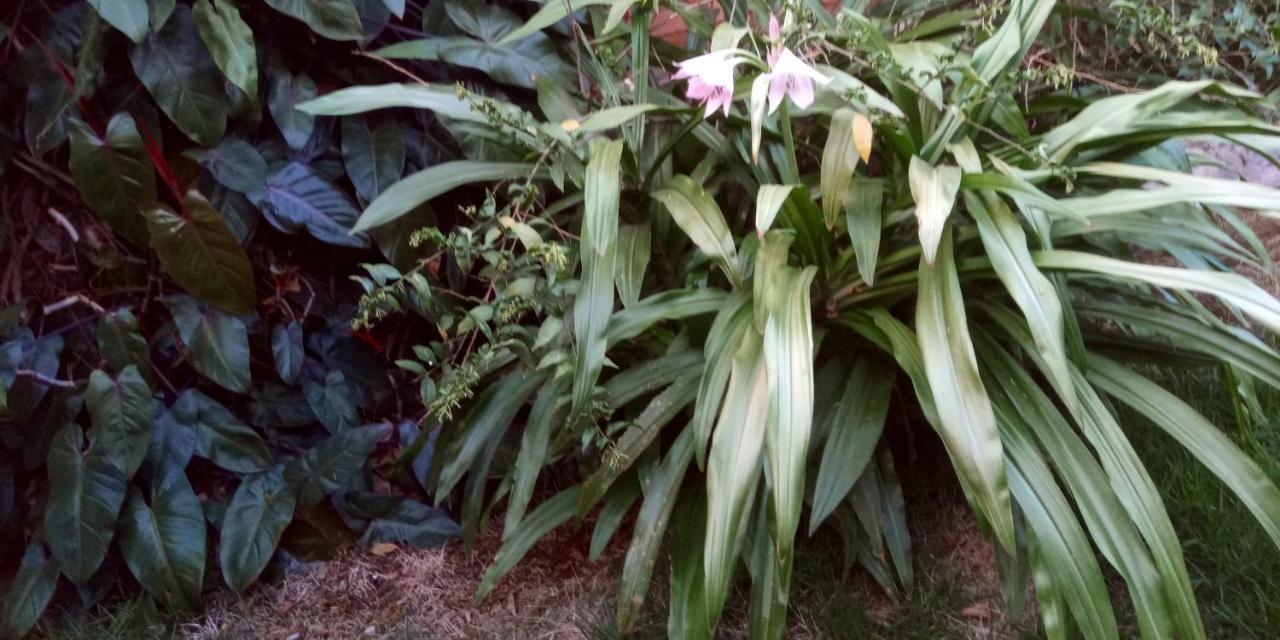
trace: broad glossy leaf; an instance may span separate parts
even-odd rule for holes
[[[96,334],[99,351],[102,357],[113,370],[120,372],[130,365],[134,365],[141,374],[150,381],[150,363],[149,348],[147,342],[139,332],[137,319],[130,310],[123,308],[103,315],[98,322]]]
[[[296,109],[297,105],[314,99],[318,94],[314,81],[306,75],[293,75],[285,71],[280,71],[273,75],[268,96],[268,108],[275,123],[291,149],[297,150],[305,147],[315,127],[315,115]]]
[[[33,628],[50,601],[56,588],[60,571],[57,563],[52,557],[46,557],[44,550],[39,544],[31,544],[26,549],[13,580],[9,585],[0,606],[0,633],[7,637],[22,638]]]
[[[74,89],[54,66],[51,60],[44,60],[42,65],[34,72],[27,88],[23,125],[23,138],[34,155],[41,156],[59,146],[67,139],[69,118],[75,99]]]
[[[285,482],[279,471],[259,474],[247,478],[240,483],[227,508],[221,529],[219,560],[224,580],[235,591],[242,592],[256,580],[271,559],[283,533],[292,518],[296,501],[295,493]]]
[[[493,561],[482,576],[476,595],[477,601],[484,599],[496,586],[499,582],[541,538],[573,517],[579,497],[580,486],[576,485],[560,492],[554,497],[544,502],[528,516],[514,532],[506,536]]]
[[[298,501],[304,506],[309,506],[318,502],[326,496],[347,486],[360,471],[377,444],[391,430],[387,423],[373,425],[354,427],[328,437],[301,456],[290,461],[284,468],[284,480],[298,491]]]
[[[358,40],[364,37],[358,13],[350,0],[265,0],[267,4],[279,11],[304,22],[315,33],[331,40]]]
[[[135,43],[141,42],[148,32],[148,6],[146,0],[88,0],[88,4],[107,22],[130,38]]]
[[[933,265],[946,221],[954,206],[962,175],[959,168],[951,166],[933,166],[918,156],[912,156],[908,174],[909,185],[915,204],[915,213],[919,227],[918,233],[926,261],[929,266]]]
[[[498,82],[532,89],[536,78],[545,76],[564,83],[573,82],[576,70],[562,59],[546,34],[534,33],[515,41],[509,41],[504,38],[520,26],[519,17],[503,7],[454,0],[446,5],[446,10],[452,22],[470,37],[444,37],[435,39],[439,59],[449,63],[482,71]]]
[[[739,552],[742,524],[747,520],[748,508],[761,472],[761,458],[770,411],[770,398],[766,365],[759,334],[751,329],[735,354],[719,420],[713,433],[707,467],[706,522],[702,565],[705,593],[700,595],[713,618],[717,618],[726,598]]]
[[[888,409],[895,377],[884,363],[869,357],[858,358],[847,381],[833,419],[832,427],[824,447],[815,487],[809,527],[811,535],[821,523],[843,500],[872,459],[882,432]]]
[[[86,124],[78,120],[71,120],[71,152],[69,166],[77,191],[87,204],[114,229],[128,239],[139,244],[146,243],[147,233],[142,213],[156,197],[154,170],[134,121],[128,113],[116,114],[109,122],[105,135],[100,137]]]
[[[169,409],[169,419],[180,428],[192,429],[194,453],[209,460],[221,468],[237,473],[250,473],[267,470],[275,463],[269,448],[258,434],[218,402],[197,390],[190,389],[181,393]]]
[[[268,221],[279,230],[292,234],[304,229],[315,238],[330,244],[353,247],[366,247],[369,243],[367,236],[359,232],[357,219],[359,212],[344,193],[307,165],[295,161],[287,164],[267,180],[263,187],[248,196],[261,208]]]
[[[305,356],[303,342],[303,332],[302,325],[296,321],[285,324],[279,324],[273,327],[271,337],[272,352],[277,372],[285,383],[293,384],[301,371]]]
[[[218,182],[230,189],[242,194],[249,194],[262,187],[269,177],[268,165],[258,150],[248,143],[238,138],[229,137],[221,141],[217,146],[206,151],[201,163],[213,176]]]
[[[596,139],[591,143],[590,160],[586,171],[584,191],[584,210],[581,234],[580,260],[582,264],[581,284],[573,306],[573,331],[577,356],[570,413],[576,415],[586,407],[604,363],[606,347],[606,329],[614,307],[613,284],[615,267],[620,193],[620,165],[624,142]]]
[[[354,226],[351,232],[361,232],[390,222],[408,213],[420,205],[457,187],[478,182],[486,182],[526,178],[534,169],[533,165],[522,163],[502,163],[462,160],[441,163],[410,175],[392,185],[368,206]]]
[[[823,217],[828,229],[834,228],[859,159],[854,137],[854,123],[859,114],[851,109],[843,108],[832,113],[828,136],[822,155],[820,179],[820,187],[823,204]],[[914,174],[917,162],[914,158],[911,165]]]
[[[177,213],[161,203],[145,212],[152,245],[166,271],[189,292],[224,310],[235,313],[243,313],[251,310],[256,301],[255,287],[252,268],[246,253],[220,214],[198,192],[192,191],[183,200],[184,213]]]
[[[707,256],[719,262],[727,277],[735,284],[740,280],[735,246],[723,214],[713,198],[700,186],[693,182],[688,176],[675,175],[666,182],[663,189],[651,193],[651,197],[663,203],[677,224]]]
[[[178,5],[162,30],[152,33],[129,53],[134,71],[157,104],[183,133],[202,146],[213,146],[224,134],[229,107],[221,75],[213,58],[200,40],[192,10],[184,5]]]
[[[1015,549],[1011,507],[1004,471],[1004,457],[991,404],[979,375],[952,250],[950,234],[944,234],[941,239],[936,263],[931,265],[923,258],[919,268],[916,328],[926,376],[935,401],[938,418],[936,426],[962,483],[1005,549]]]
[[[93,426],[89,433],[95,449],[100,449],[111,457],[127,477],[132,477],[146,457],[151,439],[155,409],[155,402],[149,387],[135,365],[128,365],[114,379],[102,370],[92,371],[86,392],[86,403]]]
[[[401,178],[405,162],[404,136],[399,123],[390,119],[384,119],[371,129],[364,118],[349,117],[342,120],[342,154],[347,173],[362,198],[370,202]]]
[[[258,95],[258,73],[256,49],[252,31],[242,18],[237,7],[228,0],[195,0],[194,15],[200,36],[224,76],[252,100],[256,100]]]
[[[342,372],[337,370],[330,370],[323,381],[304,384],[304,391],[309,406],[320,421],[330,433],[339,433],[354,427],[359,421],[355,395]]]
[[[848,234],[852,242],[856,257],[859,275],[867,285],[873,284],[879,256],[883,223],[882,210],[884,181],[880,179],[863,178],[856,181],[851,185],[844,202]]]
[[[173,296],[164,300],[174,318],[180,337],[189,350],[190,362],[198,371],[226,389],[240,393],[248,392],[251,377],[250,370],[250,355],[245,324],[241,319],[203,304],[189,296]]]
[[[95,443],[87,455],[82,454],[83,434],[78,425],[69,424],[55,434],[48,453],[49,487],[48,503],[44,515],[44,525],[47,531],[57,533],[48,539],[53,558],[64,574],[76,584],[85,584],[103,562],[113,535],[118,512],[125,498],[126,478],[101,445]]]
[[[617,255],[615,265],[615,282],[620,300],[625,308],[638,302],[643,285],[644,276],[651,256],[651,233],[649,224],[621,224],[617,231]]]
[[[387,503],[388,508],[379,509],[372,513],[355,513],[350,494],[343,500],[349,514],[358,517],[373,517],[360,537],[359,543],[366,548],[371,548],[379,542],[402,543],[416,549],[437,548],[462,535],[460,528],[443,510],[428,506],[416,501],[383,494],[366,494],[357,495],[375,498],[374,502]]]
[[[167,464],[161,466],[153,485],[151,502],[149,506],[137,486],[131,488],[121,518],[119,544],[127,565],[143,587],[172,611],[189,613],[200,611],[206,552],[206,527],[202,507],[182,469],[176,465]]]

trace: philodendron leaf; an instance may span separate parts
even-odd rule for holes
[[[358,14],[351,0],[265,0],[268,5],[281,12],[303,21],[314,32],[326,38],[334,40],[358,40],[364,37]]]
[[[295,76],[281,70],[272,77],[268,100],[268,108],[274,121],[291,149],[298,150],[305,146],[310,138],[315,126],[315,115],[296,109],[297,105],[314,99],[318,94],[314,81],[306,75]]]
[[[267,470],[273,465],[273,457],[267,445],[257,433],[215,400],[196,390],[190,389],[180,394],[168,411],[168,416],[176,428],[191,429],[193,434],[193,452],[222,468],[237,473],[250,473]]]
[[[227,311],[241,313],[250,311],[256,301],[252,268],[247,255],[222,217],[199,192],[191,191],[184,199],[185,215],[177,213],[161,203],[146,213],[152,244],[166,271],[189,292]]]
[[[252,100],[256,100],[258,93],[258,74],[256,50],[252,31],[241,17],[237,8],[228,0],[197,0],[194,6],[194,15],[199,34],[224,76],[241,90]]]
[[[705,254],[718,262],[731,282],[737,284],[740,280],[736,250],[724,216],[719,207],[703,188],[695,183],[688,176],[676,175],[667,181],[663,189],[654,192],[650,195],[665,205],[678,225]]]
[[[184,5],[177,5],[163,29],[150,35],[129,53],[134,71],[160,107],[185,135],[202,145],[213,146],[224,134],[229,107],[222,77],[214,60],[200,39],[191,9]]]
[[[342,154],[347,173],[360,196],[366,201],[372,201],[393,184],[401,178],[405,162],[404,134],[399,123],[387,118],[371,128],[363,117],[347,117],[342,120]]]
[[[59,575],[59,566],[54,559],[46,556],[43,548],[38,544],[31,544],[26,550],[17,571],[0,604],[0,636],[16,638],[22,638],[33,628],[50,601],[56,588]]]
[[[850,108],[840,108],[832,114],[827,141],[822,155],[820,184],[823,206],[823,217],[828,230],[834,227],[859,158],[854,139],[854,123],[858,114]],[[915,163],[913,159],[912,167],[914,171]]]
[[[115,379],[98,369],[91,374],[86,392],[86,403],[93,426],[90,433],[95,449],[101,449],[112,457],[128,478],[132,477],[146,457],[151,439],[155,409],[155,402],[148,385],[134,365],[129,365]]]
[[[304,391],[308,404],[323,425],[332,433],[340,433],[353,427],[359,420],[355,402],[355,395],[341,371],[332,370],[327,373],[324,381],[304,385]]]
[[[912,156],[908,172],[909,185],[915,204],[915,213],[919,226],[919,237],[927,264],[933,266],[945,224],[954,206],[962,175],[959,167],[949,166],[933,166],[919,156]]]
[[[313,237],[330,244],[354,247],[366,247],[369,243],[368,237],[351,228],[356,224],[359,213],[345,194],[306,165],[299,162],[290,162],[270,178],[262,188],[249,194],[250,199],[261,208],[268,221],[279,230],[291,234],[306,229]]]
[[[148,343],[139,332],[137,319],[129,309],[120,309],[103,315],[98,322],[96,334],[99,352],[108,365],[115,371],[120,372],[130,365],[136,366],[139,372],[150,382],[150,360]]]
[[[581,285],[573,307],[573,330],[577,353],[577,359],[572,392],[571,413],[576,414],[586,407],[605,360],[606,344],[606,330],[614,305],[613,291],[620,196],[620,165],[623,142],[598,138],[592,142],[584,189],[584,208],[580,257],[582,268]]]
[[[190,362],[200,372],[221,386],[235,392],[244,393],[248,391],[250,380],[250,358],[246,327],[241,319],[208,306],[189,296],[173,296],[164,300],[174,318],[181,339],[188,349]]]
[[[1000,542],[1007,550],[1016,548],[1009,492],[1004,470],[1005,460],[991,403],[979,375],[964,308],[964,298],[953,257],[950,235],[942,236],[936,263],[931,266],[922,263],[918,269],[919,287],[916,317],[916,327],[926,375],[935,402],[938,420],[936,426],[962,483]]]
[[[506,42],[504,37],[521,26],[519,17],[503,7],[478,3],[453,1],[445,5],[450,20],[470,37],[445,37],[432,39],[437,43],[436,54],[441,61],[480,70],[498,82],[533,89],[536,77],[548,77],[560,82],[573,81],[574,68],[561,58],[550,39],[545,34],[533,33],[518,41]]]
[[[221,530],[219,561],[224,579],[233,590],[241,592],[256,580],[271,559],[283,533],[293,516],[296,499],[294,490],[287,485],[279,471],[271,471],[246,478],[237,489],[226,511]]]
[[[148,32],[148,8],[146,0],[88,0],[88,4],[92,6],[102,19],[123,33],[136,43],[141,42]]]
[[[287,324],[276,325],[272,330],[271,339],[272,352],[277,372],[285,383],[293,384],[300,373],[305,355],[303,344],[303,331],[300,323],[295,321]]]
[[[298,500],[304,506],[310,506],[330,494],[346,486],[363,467],[366,460],[377,444],[389,431],[389,424],[384,423],[360,427],[354,427],[330,436],[301,456],[290,461],[284,468],[285,481],[298,491]]]
[[[259,152],[253,146],[237,138],[229,137],[221,141],[217,146],[206,151],[201,163],[213,176],[218,182],[230,189],[243,194],[249,194],[259,189],[266,183],[268,177],[268,165]]]
[[[73,423],[64,427],[54,436],[50,445],[47,462],[49,473],[49,495],[44,520],[51,552],[63,572],[76,584],[83,584],[91,578],[104,559],[114,532],[117,515],[125,498],[126,478],[102,446],[95,442],[88,455],[82,454],[83,434],[79,426]]]
[[[206,551],[206,526],[202,507],[182,469],[174,464],[162,464],[154,481],[150,506],[137,486],[131,488],[120,522],[120,548],[131,571],[145,589],[173,611],[193,613],[200,610]]]
[[[133,118],[126,112],[113,117],[108,124],[105,135],[100,137],[86,124],[78,120],[72,120],[70,133],[71,147],[69,166],[77,191],[87,204],[115,230],[134,243],[144,244],[148,236],[142,212],[155,198],[155,183],[154,170]]]

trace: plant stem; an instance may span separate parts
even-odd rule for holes
[[[780,127],[785,146],[784,166],[781,168],[784,182],[788,184],[800,184],[800,178],[795,153],[795,149],[788,103],[784,100],[780,109]]]

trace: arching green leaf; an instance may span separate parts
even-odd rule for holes
[[[221,528],[219,560],[224,580],[235,591],[242,592],[256,580],[273,556],[284,530],[292,518],[295,505],[295,493],[285,482],[280,472],[274,471],[249,477],[241,482],[228,506]]]
[[[99,369],[92,372],[86,392],[86,403],[93,426],[89,433],[96,449],[100,448],[111,456],[127,477],[132,477],[145,458],[150,444],[155,410],[155,402],[149,387],[135,366],[129,365],[114,378]]]
[[[154,170],[133,118],[127,113],[116,114],[109,122],[105,135],[100,137],[84,123],[78,120],[71,120],[71,152],[69,166],[77,191],[87,204],[114,229],[127,239],[141,245],[145,243],[148,236],[142,212],[156,198]]]
[[[53,558],[64,574],[76,584],[84,584],[91,578],[104,559],[114,532],[118,512],[125,498],[126,486],[125,476],[100,444],[94,443],[88,455],[82,454],[83,434],[78,425],[69,424],[55,434],[50,445],[47,462],[49,478],[49,496],[43,522],[47,531],[57,533],[48,539]]]
[[[253,273],[247,255],[218,212],[197,191],[188,192],[183,202],[185,212],[180,215],[161,203],[146,212],[152,245],[166,271],[189,292],[229,312],[242,313],[251,310],[256,301]]]
[[[182,469],[173,464],[163,464],[153,485],[151,502],[149,506],[137,486],[131,488],[120,522],[120,548],[131,571],[145,589],[173,611],[191,613],[200,611],[206,552],[206,527],[202,507]]]

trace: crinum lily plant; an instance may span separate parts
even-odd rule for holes
[[[1280,492],[1259,466],[1187,403],[1148,379],[1153,358],[1176,367],[1215,365],[1231,377],[1243,420],[1264,421],[1251,390],[1258,384],[1280,387],[1280,359],[1270,342],[1280,327],[1280,302],[1231,268],[1270,262],[1238,210],[1277,215],[1280,193],[1256,184],[1194,175],[1184,139],[1215,134],[1256,141],[1280,132],[1252,115],[1260,96],[1215,82],[1171,82],[1147,91],[1086,100],[1023,68],[1019,61],[1043,41],[1054,1],[1010,0],[993,28],[963,15],[935,20],[899,9],[819,11],[802,2],[779,8],[734,4],[713,31],[688,7],[661,2],[689,18],[688,50],[649,38],[655,3],[614,0],[579,14],[571,29],[540,32],[566,18],[564,3],[552,2],[495,39],[498,46],[569,32],[561,51],[578,72],[576,87],[534,79],[529,91],[480,82],[471,90],[411,83],[340,90],[303,106],[310,113],[338,116],[394,106],[429,109],[455,157],[403,179],[369,203],[355,230],[405,223],[409,213],[461,186],[497,184],[455,225],[424,229],[448,265],[366,280],[375,317],[410,309],[434,325],[438,340],[407,368],[422,386],[427,425],[439,429],[432,474],[436,499],[459,509],[468,541],[500,514],[503,544],[479,590],[483,597],[537,540],[558,527],[589,523],[593,558],[616,538],[627,544],[617,606],[619,630],[632,630],[657,573],[670,573],[670,636],[710,637],[735,579],[749,580],[752,636],[783,635],[797,543],[827,525],[844,538],[846,554],[888,590],[910,594],[914,568],[898,469],[908,460],[886,443],[911,415],[937,432],[972,509],[996,550],[1011,613],[1032,585],[1049,638],[1123,636],[1103,565],[1118,575],[1143,638],[1205,637],[1180,544],[1152,478],[1119,423],[1118,404],[1181,444],[1240,498],[1272,539],[1280,543]],[[469,274],[484,284],[473,291],[460,284]]]

